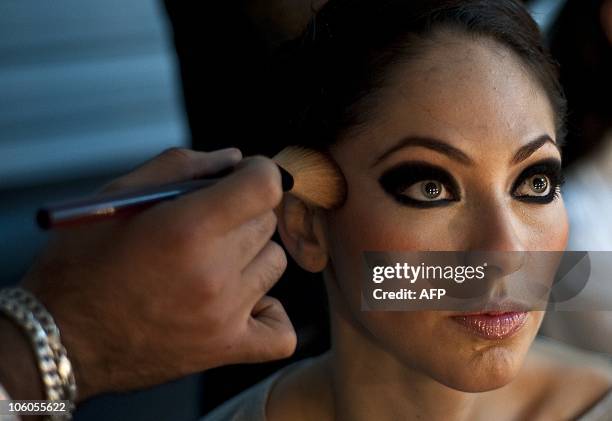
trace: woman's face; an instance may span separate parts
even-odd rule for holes
[[[543,312],[529,312],[523,326],[512,335],[499,339],[483,338],[456,322],[445,311],[377,312],[360,311],[360,281],[364,250],[456,251],[565,250],[568,225],[562,198],[555,194],[560,155],[555,139],[554,119],[547,96],[515,55],[492,40],[477,40],[454,33],[441,33],[423,55],[393,68],[388,87],[381,92],[375,114],[365,126],[342,138],[330,151],[344,173],[348,187],[347,201],[342,208],[325,216],[325,234],[330,262],[325,277],[340,293],[331,295],[332,308],[339,306],[346,308],[355,322],[364,327],[382,348],[400,360],[452,388],[468,391],[489,390],[504,385],[515,376],[542,320]],[[542,174],[549,187],[542,189]]]

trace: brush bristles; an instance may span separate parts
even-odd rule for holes
[[[274,157],[274,161],[290,173],[294,179],[294,185],[290,192],[292,194],[309,204],[321,207],[325,209],[333,209],[341,206],[344,202],[346,194],[346,183],[343,175],[335,162],[328,156],[321,152],[303,147],[289,146],[284,149]]]

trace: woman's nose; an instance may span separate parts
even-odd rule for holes
[[[468,234],[469,243],[467,248],[469,259],[478,260],[481,265],[484,258],[487,262],[488,270],[502,277],[520,270],[525,261],[528,239],[524,238],[521,222],[506,203],[491,200],[487,203],[480,203],[474,208],[473,224]]]
[[[465,244],[469,250],[500,251],[523,251],[527,249],[528,238],[523,238],[529,230],[522,226],[522,222],[508,203],[500,199],[492,198],[486,201],[480,201],[472,205],[468,211],[472,214],[467,218],[471,221],[471,226],[468,233],[468,244]]]

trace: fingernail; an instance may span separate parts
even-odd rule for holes
[[[240,161],[243,158],[241,150],[235,147],[231,147],[222,150],[224,154],[226,154],[230,155],[232,159],[236,161]]]

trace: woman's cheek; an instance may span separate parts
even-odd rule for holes
[[[551,234],[547,244],[548,244],[549,250],[565,250],[567,246],[569,234],[569,221],[566,209],[562,197],[559,197],[555,202],[555,207],[551,209],[554,213],[551,218],[547,218],[546,222],[548,226],[549,231]],[[544,237],[543,242],[547,240]]]
[[[393,205],[389,207],[388,200],[383,202],[371,202],[369,207],[366,203],[349,201],[340,209],[328,215],[327,225],[330,262],[336,278],[344,292],[354,306],[359,306],[360,298],[358,285],[365,279],[369,279],[371,275],[366,269],[365,251],[403,251],[450,250],[448,236],[432,232],[432,227],[444,225],[444,212],[431,212]]]
[[[527,250],[541,251],[561,251],[566,249],[569,233],[569,222],[565,207],[562,198],[557,198],[551,203],[544,205],[527,205],[518,203],[516,213],[524,230],[523,234],[524,238],[529,239],[525,243]]]
[[[440,209],[414,209],[403,205],[395,204],[390,198],[377,198],[370,200],[355,200],[347,202],[343,208],[332,215],[328,223],[333,232],[333,236],[346,247],[357,248],[360,252],[367,251],[390,251],[409,250],[413,251],[432,250],[448,250],[455,239],[449,237],[447,228],[445,229],[451,214],[450,210]]]

